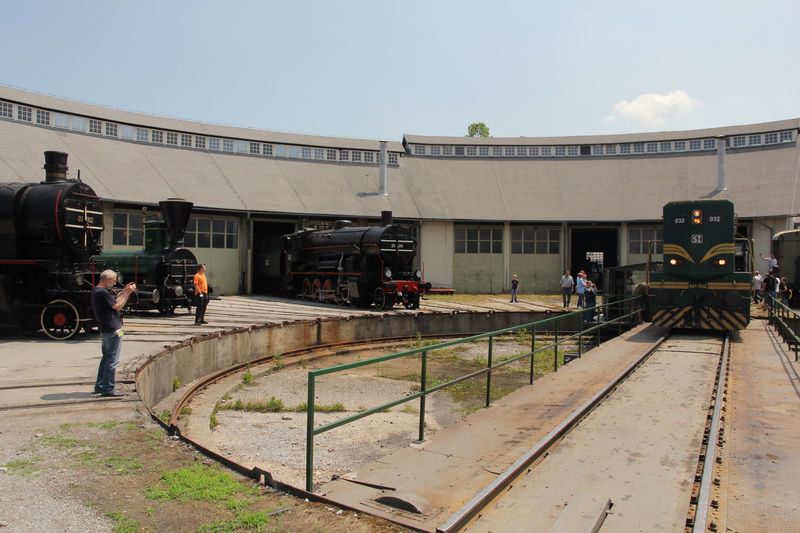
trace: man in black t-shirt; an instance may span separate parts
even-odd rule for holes
[[[124,396],[124,394],[115,390],[116,382],[116,370],[119,360],[123,333],[120,310],[124,307],[129,297],[136,289],[136,284],[128,283],[123,290],[116,294],[111,291],[117,281],[117,274],[112,270],[106,270],[101,273],[98,285],[93,290],[91,296],[92,308],[100,329],[102,357],[99,366],[94,392],[102,396],[113,397]]]

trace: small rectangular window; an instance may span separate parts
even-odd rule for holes
[[[206,137],[199,136],[195,136],[195,148],[201,149],[205,149],[206,147]]]
[[[114,123],[106,123],[105,126],[105,135],[108,136],[116,137],[118,134],[118,125]]]
[[[178,136],[176,132],[167,132],[166,137],[166,144],[171,145],[177,145],[178,143]]]
[[[192,147],[192,135],[188,134],[181,134],[180,138],[181,140],[181,146],[184,147]]]
[[[132,140],[133,138],[133,127],[126,125],[122,125],[119,130],[120,132],[120,138]]]
[[[29,107],[17,105],[17,119],[19,120],[31,122],[32,120],[32,109]]]
[[[89,122],[89,133],[96,134],[101,134],[102,132],[102,126],[101,121],[92,119],[90,119]]]
[[[63,114],[59,113],[53,113],[53,124],[55,127],[67,129],[69,124],[69,119],[68,115]]]
[[[36,123],[43,125],[50,125],[50,112],[45,110],[41,110],[37,109],[36,112]]]
[[[222,150],[225,151],[232,152],[234,149],[234,144],[232,139],[223,139],[222,146]]]
[[[71,122],[71,129],[75,131],[86,132],[86,119],[82,117],[77,117],[73,116]],[[99,125],[97,133],[99,133]]]
[[[152,142],[155,143],[163,143],[164,139],[164,131],[154,130],[152,132]]]
[[[0,102],[0,117],[13,118],[12,108],[12,104],[5,102]]]
[[[139,141],[144,142],[148,142],[149,140],[149,130],[145,128],[136,128],[136,140]]]

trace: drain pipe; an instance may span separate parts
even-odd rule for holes
[[[388,196],[387,189],[387,177],[388,155],[387,153],[388,149],[388,141],[384,140],[380,141],[379,166],[380,169],[379,174],[379,189],[378,194],[381,196]]]
[[[718,135],[716,138],[717,160],[718,181],[717,190],[718,192],[727,190],[726,169],[726,135]]]

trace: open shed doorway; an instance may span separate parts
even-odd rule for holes
[[[597,284],[599,290],[603,290],[603,269],[618,266],[618,228],[594,228],[580,229],[576,228],[571,230],[570,271],[574,276],[582,270],[587,274],[587,279]]]
[[[274,254],[281,251],[281,236],[296,231],[295,222],[281,222],[253,221],[253,240],[251,274],[252,278],[252,293],[257,294],[277,294],[274,280],[268,278],[261,262],[265,254]]]

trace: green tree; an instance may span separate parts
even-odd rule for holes
[[[477,123],[473,123],[468,126],[468,132],[467,137],[490,137],[490,132],[488,126],[482,122]]]

